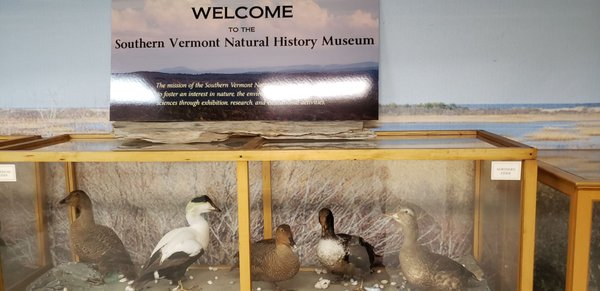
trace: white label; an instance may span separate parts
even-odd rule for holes
[[[16,176],[16,166],[13,164],[0,164],[0,182],[15,182],[17,181]]]
[[[521,161],[492,161],[491,170],[491,180],[521,180]]]

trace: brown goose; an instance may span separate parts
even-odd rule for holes
[[[256,242],[251,245],[251,274],[253,280],[272,282],[275,286],[277,282],[288,280],[295,276],[298,272],[300,267],[299,257],[294,251],[295,243],[290,226],[286,224],[281,224],[276,229],[274,239],[267,239]]]
[[[70,237],[71,245],[75,254],[79,257],[81,262],[88,263],[95,265],[104,278],[108,273],[119,273],[124,275],[128,279],[133,280],[136,276],[134,267],[131,259],[122,242],[115,232],[109,227],[95,223],[93,214],[92,203],[88,195],[83,190],[74,190],[66,197],[59,202],[62,204],[67,204],[76,208],[77,216],[70,226]]]
[[[402,208],[397,212],[389,216],[400,224],[403,231],[404,237],[403,243],[400,249],[399,259],[402,272],[408,282],[416,287],[428,290],[467,290],[467,287],[469,279],[477,279],[475,275],[457,262],[449,258],[429,251],[417,243],[418,231],[418,227],[416,217],[414,211],[409,208]]]

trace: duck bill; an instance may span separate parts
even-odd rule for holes
[[[384,216],[395,221],[397,221],[397,220],[394,216],[394,214],[392,214],[384,213]]]
[[[69,198],[72,196],[70,195],[67,196],[61,200],[60,199],[59,204],[69,204]]]
[[[210,203],[213,208],[211,211],[214,212],[221,212],[221,209],[218,207],[211,201],[211,203]]]

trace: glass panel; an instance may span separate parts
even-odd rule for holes
[[[600,202],[597,201],[593,203],[592,229],[591,236],[590,250],[589,271],[589,290],[600,290]]]
[[[224,150],[240,148],[248,142],[251,138],[231,138],[226,141],[219,143],[202,143],[180,144],[171,144],[155,143],[138,140],[104,139],[77,139],[66,142],[40,148],[34,151],[51,152],[66,152],[89,151],[112,151],[116,150],[121,151],[144,150],[152,151],[169,150]]]
[[[21,163],[11,164],[1,163],[3,176],[16,172],[15,181],[6,181],[0,182],[0,255],[3,273],[4,287],[8,289],[22,282],[30,274],[40,267],[41,256],[38,241],[39,235],[36,226],[38,215],[35,206],[37,181],[35,163]]]
[[[569,172],[584,179],[593,180],[600,180],[600,150],[595,149],[593,150],[540,150],[538,156],[540,160],[559,168],[564,171]]]
[[[518,266],[520,243],[519,245],[520,231],[520,202],[521,196],[520,191],[521,185],[520,181],[491,180],[491,161],[482,161],[481,166],[480,188],[481,218],[480,224],[481,236],[481,263],[492,290],[517,290],[519,266]]]
[[[517,268],[513,268],[515,274],[503,274],[503,263],[511,267],[518,265],[518,257],[511,254],[513,250],[518,254],[519,245],[513,246],[515,239],[498,241],[499,247],[488,252],[491,258],[505,257],[485,272],[473,255],[473,231],[477,167],[474,161],[307,161],[300,162],[283,161],[272,163],[272,205],[273,229],[282,224],[289,224],[296,246],[297,258],[302,269],[290,279],[276,283],[279,287],[300,290],[314,290],[329,283],[328,290],[351,290],[362,281],[365,288],[376,285],[382,289],[415,290],[420,284],[416,273],[425,273],[417,263],[427,256],[410,248],[422,249],[429,253],[434,253],[463,264],[481,281],[474,278],[466,279],[469,290],[488,290],[488,274],[511,283],[509,290],[515,290]],[[374,253],[378,254],[372,262],[366,247],[357,240],[352,241],[347,258],[351,265],[331,263],[336,260],[337,246],[345,244],[337,240],[339,233],[357,235],[373,246]],[[252,271],[260,277],[254,277],[253,288],[272,289],[273,285],[265,275],[264,265],[255,264]],[[505,206],[508,218],[498,221],[517,229],[519,224],[518,206],[507,202]],[[490,192],[485,195],[519,196],[520,186],[518,180],[515,187],[501,187],[494,193]],[[288,269],[295,270],[294,257],[290,255],[286,260]],[[326,223],[329,215],[333,216],[333,235],[327,230],[332,228]],[[385,215],[395,213],[406,226]],[[262,239],[260,231],[252,234],[253,242]],[[435,264],[433,259],[423,259],[429,267]],[[450,269],[461,269],[460,264],[454,264]],[[516,209],[517,218],[510,218],[514,211],[512,207]],[[322,208],[328,208],[332,214],[327,214]],[[495,291],[502,287],[490,286]]]
[[[261,148],[270,149],[294,149],[313,148],[318,149],[337,148],[370,149],[392,149],[415,148],[495,148],[490,144],[475,138],[441,138],[437,137],[429,138],[423,137],[419,138],[413,137],[382,137],[374,139],[351,141],[329,141],[325,140],[321,141],[293,140],[268,140]]]
[[[566,275],[568,232],[570,201],[570,197],[563,193],[542,183],[538,183],[536,221],[536,237],[535,254],[534,277],[534,290],[565,290]]]

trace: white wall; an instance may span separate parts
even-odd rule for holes
[[[538,103],[600,102],[600,0],[515,0],[493,1],[467,0],[381,0],[381,64],[380,103],[410,103],[433,102],[462,103]],[[86,1],[64,0],[40,1],[1,0],[0,5],[0,108],[25,106],[32,107],[53,107],[70,106],[109,107],[111,1]]]

